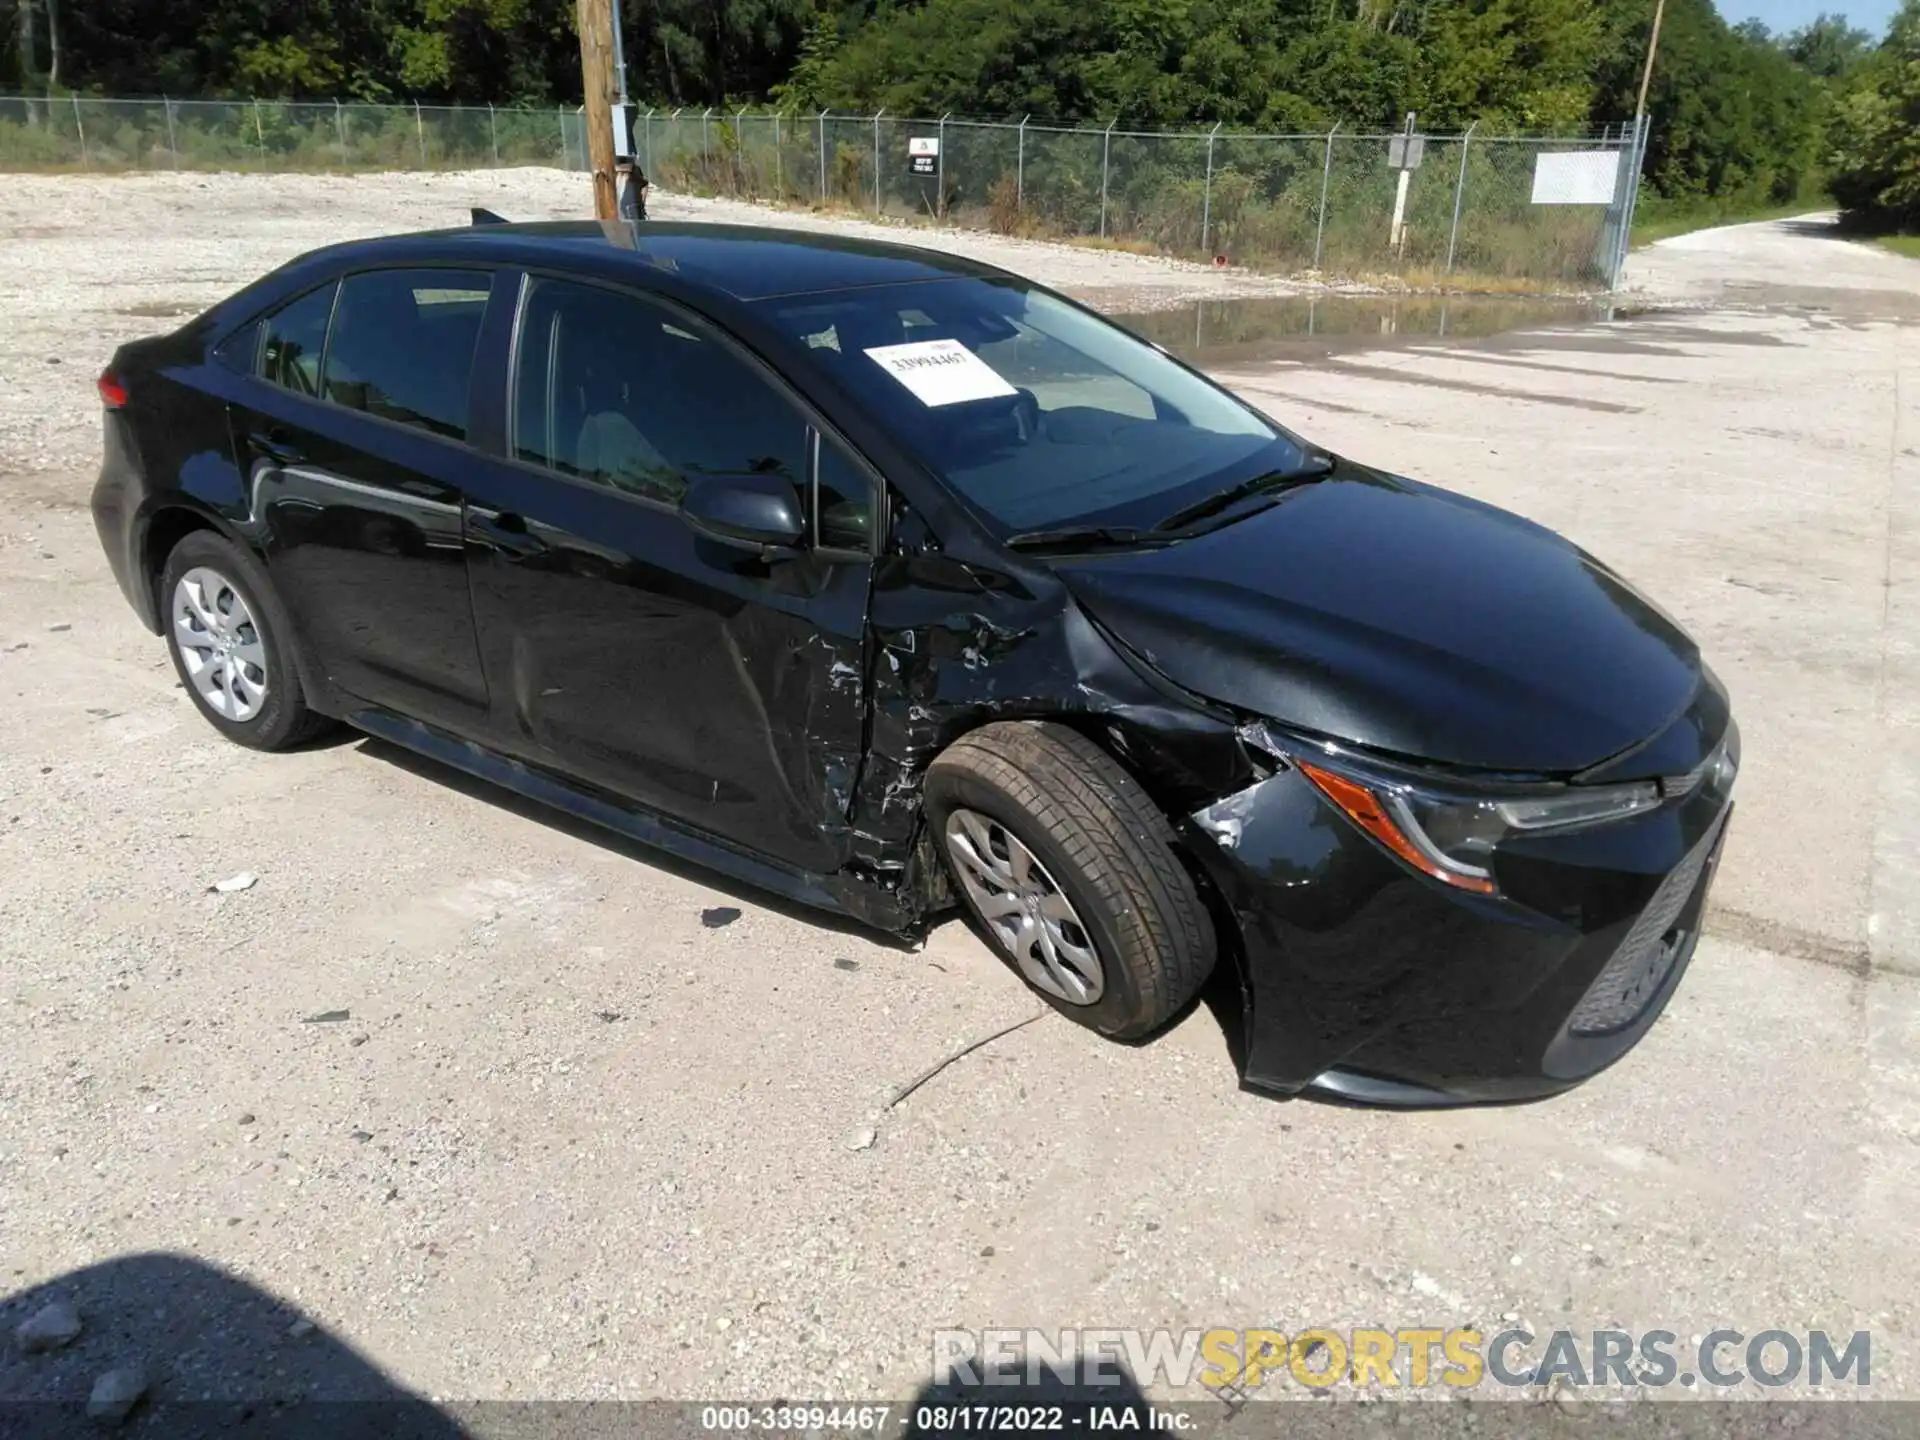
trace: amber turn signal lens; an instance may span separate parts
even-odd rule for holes
[[[1490,879],[1451,871],[1439,864],[1408,836],[1373,792],[1362,784],[1305,762],[1298,762],[1298,768],[1307,778],[1358,826],[1415,869],[1453,887],[1476,893],[1492,894],[1495,887]]]

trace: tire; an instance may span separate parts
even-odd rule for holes
[[[1171,825],[1136,781],[1096,744],[1067,727],[1041,722],[997,723],[964,736],[931,764],[924,789],[929,822],[958,890],[1000,953],[1048,1003],[1072,1020],[1116,1039],[1137,1039],[1163,1026],[1196,995],[1215,965],[1218,944],[1210,918],[1174,847]],[[1027,901],[1019,899],[1020,865],[1008,840],[1022,845],[1039,868],[1026,864]],[[1096,963],[1097,989],[1085,975],[1087,951]]]
[[[229,740],[251,748],[272,752],[295,747],[326,731],[334,723],[308,707],[289,645],[290,626],[263,570],[246,552],[215,532],[203,530],[189,533],[173,549],[162,568],[157,599],[167,646],[184,689],[204,718]]]

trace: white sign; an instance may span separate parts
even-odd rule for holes
[[[938,157],[940,146],[939,139],[934,137],[909,137],[909,157]]]
[[[929,408],[977,400],[1015,396],[1016,389],[957,340],[944,339],[866,349],[865,353]]]
[[[1543,153],[1536,157],[1531,199],[1533,204],[1611,204],[1616,196],[1621,152],[1613,150]]]

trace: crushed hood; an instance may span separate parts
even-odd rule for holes
[[[1058,574],[1092,616],[1169,677],[1197,694],[1298,727],[1397,754],[1475,769],[1567,773],[1589,768],[1648,739],[1685,710],[1702,680],[1698,649],[1676,624],[1595,559],[1543,527],[1477,501],[1344,463],[1327,478],[1292,491],[1267,510],[1162,549],[1105,552],[1053,562]]]

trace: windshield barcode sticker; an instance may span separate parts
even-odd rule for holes
[[[957,340],[944,339],[866,349],[864,353],[890,374],[928,408],[984,399],[1015,396],[1016,389]]]

